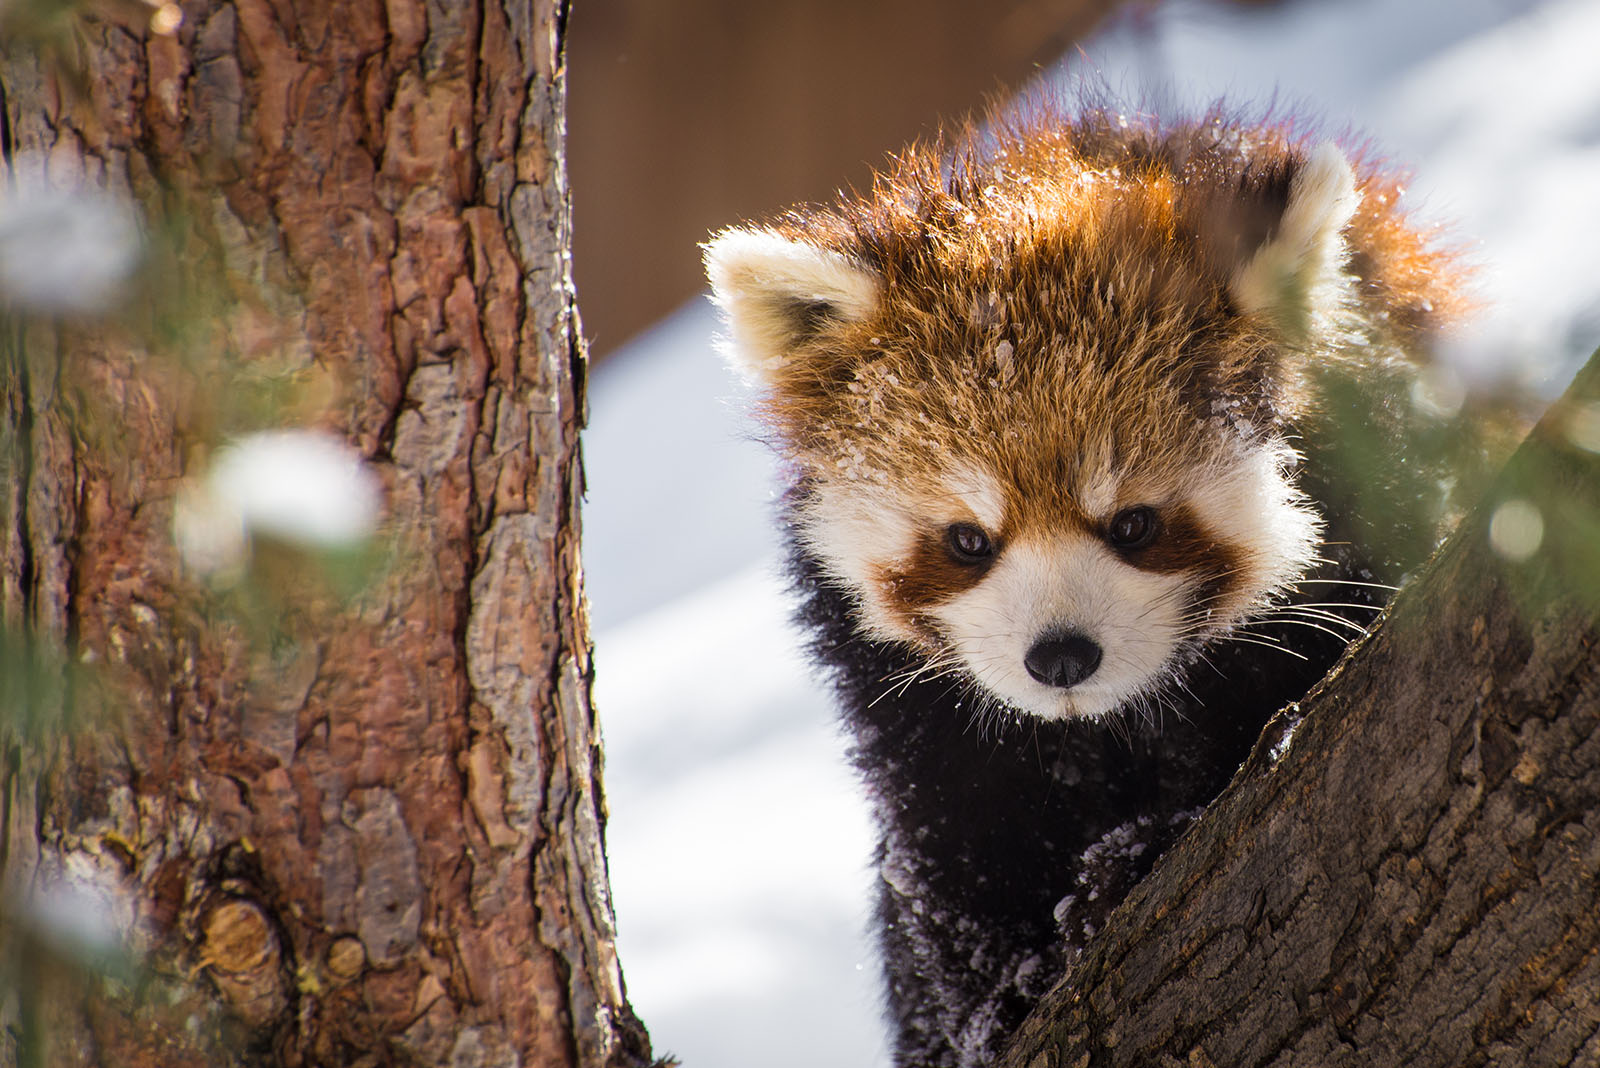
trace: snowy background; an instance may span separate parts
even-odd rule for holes
[[[594,374],[585,448],[589,483],[583,550],[597,640],[597,699],[605,733],[611,870],[628,991],[661,1053],[677,1054],[689,1068],[850,1068],[887,1063],[879,1015],[877,964],[869,937],[871,832],[828,705],[795,650],[771,527],[775,481],[764,452],[740,417],[739,389],[714,352],[715,319],[707,302],[696,300],[615,355]],[[1458,345],[1468,363],[1511,360],[1532,386],[1554,393],[1600,339],[1600,4],[1590,0],[1299,0],[1264,9],[1173,2],[1115,24],[1049,78],[1089,69],[1123,96],[1193,110],[1224,94],[1236,103],[1279,101],[1318,118],[1328,131],[1359,130],[1416,173],[1406,196],[1428,216],[1452,220],[1473,245],[1489,313]]]

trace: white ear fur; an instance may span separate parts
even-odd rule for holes
[[[1352,169],[1339,148],[1329,141],[1316,147],[1291,183],[1287,207],[1273,235],[1231,279],[1232,294],[1245,311],[1268,316],[1295,339],[1320,332],[1347,296],[1348,278],[1342,270],[1347,251],[1342,234],[1360,203]]]
[[[851,322],[865,318],[877,305],[880,290],[877,275],[842,254],[788,238],[769,230],[726,229],[703,245],[705,266],[713,291],[713,299],[725,314],[731,336],[725,350],[732,366],[747,376],[768,384],[788,353],[806,332],[808,312],[825,305],[829,316]]]

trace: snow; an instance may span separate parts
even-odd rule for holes
[[[809,674],[788,611],[773,525],[776,478],[768,453],[729,396],[740,388],[710,348],[716,317],[704,301],[685,307],[634,346],[594,377],[585,452],[589,491],[583,549],[596,629],[596,700],[604,732],[610,865],[628,994],[648,1025],[658,1053],[673,1052],[692,1065],[863,1066],[883,1062],[876,960],[864,936],[871,905],[867,866],[874,841],[829,703]]]
[[[776,551],[772,532],[776,481],[771,460],[742,415],[743,388],[711,347],[717,319],[708,301],[696,299],[640,337],[594,373],[590,389],[591,416],[584,443],[589,492],[584,514],[584,548],[595,628],[600,631],[705,586]]]
[[[742,388],[714,351],[715,315],[697,299],[599,368],[592,379],[584,553],[596,629],[596,697],[605,734],[611,871],[627,990],[661,1053],[672,1052],[693,1068],[884,1065],[877,962],[869,938],[871,833],[826,696],[808,674],[788,618],[772,526],[775,476],[754,428],[742,421]],[[1266,8],[1173,1],[1118,24],[1084,50],[1104,81],[1127,98],[1195,108],[1224,94],[1239,104],[1276,99],[1337,135],[1348,129],[1370,134],[1382,153],[1415,168],[1408,198],[1470,240],[1490,312],[1457,346],[1463,377],[1510,359],[1527,382],[1554,393],[1600,339],[1600,68],[1589,55],[1600,36],[1600,6],[1589,0],[1348,0],[1340,5],[1301,0]],[[1514,550],[1528,525],[1508,522]]]
[[[53,171],[51,158],[38,152],[23,152],[8,161],[9,181],[0,184],[0,296],[25,310],[47,314],[70,313],[92,315],[106,310],[119,299],[143,252],[138,213],[126,195],[102,187],[81,174]]]
[[[382,489],[375,473],[343,439],[316,429],[282,429],[252,433],[222,446],[204,473],[190,478],[180,487],[174,514],[174,539],[187,566],[206,574],[236,568],[248,550],[248,536],[252,531],[310,547],[337,547],[357,543],[374,531],[382,508]]]

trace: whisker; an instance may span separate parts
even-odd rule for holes
[[[1290,617],[1279,617],[1267,622],[1273,622],[1285,625],[1296,625],[1319,631],[1328,635],[1345,644],[1349,643],[1351,638],[1346,635],[1315,623],[1302,619]]]
[[[942,650],[934,655],[911,666],[892,673],[879,681],[885,685],[885,690],[869,703],[868,708],[872,708],[889,697],[900,697],[917,681],[932,681],[949,674],[954,674],[961,666],[960,659],[952,652]]]
[[[1236,633],[1222,636],[1219,640],[1259,646],[1275,650],[1305,662],[1309,662],[1309,657],[1293,649],[1259,635],[1253,636]]]
[[[1380,589],[1392,592],[1398,591],[1401,587],[1389,584],[1345,579],[1303,578],[1292,581],[1289,585],[1310,584],[1338,584]]]
[[[1302,610],[1294,606],[1287,606],[1282,610],[1274,613],[1265,619],[1284,621],[1290,621],[1296,618],[1319,620],[1330,624],[1342,626],[1357,634],[1366,634],[1367,628],[1355,622],[1333,613],[1314,610]]]

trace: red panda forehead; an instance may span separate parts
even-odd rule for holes
[[[1031,456],[1015,454],[993,457],[993,469],[999,495],[1003,501],[1004,525],[1010,537],[1020,540],[1054,538],[1067,531],[1077,530],[1099,538],[1116,514],[1131,507],[1181,508],[1207,495],[1207,472],[1216,470],[1229,450],[1219,442],[1199,440],[1185,446],[1172,440],[1141,443],[1125,450],[1109,436],[1074,447],[1069,442]]]
[[[1081,168],[1080,181],[1013,182],[1005,190],[968,192],[965,206],[983,205],[984,211],[911,213],[903,202],[883,198],[856,206],[854,224],[809,234],[871,269],[880,282],[878,303],[868,317],[839,325],[806,343],[804,358],[792,361],[768,409],[803,462],[824,473],[876,478],[925,465],[929,457],[988,453],[1017,470],[1038,470],[1041,458],[1063,448],[1079,454],[1109,437],[1102,452],[1148,452],[1154,440],[1169,454],[1193,454],[1201,430],[1218,413],[1249,426],[1270,423],[1278,416],[1268,373],[1275,347],[1248,318],[1232,312],[1224,279],[1208,266],[1204,250],[1177,210],[1174,180],[1160,173],[1118,178]],[[997,227],[995,217],[1021,223]]]
[[[909,255],[901,262],[879,261],[883,282],[879,307],[848,336],[836,337],[845,369],[855,377],[908,384],[934,396],[960,397],[964,391],[1002,390],[1047,413],[1068,404],[1103,415],[1118,405],[1110,394],[1167,387],[1187,393],[1203,409],[1213,396],[1243,394],[1259,387],[1274,348],[1250,320],[1233,312],[1221,280],[1208,275],[1191,248],[1150,242],[1143,231],[1139,236],[1102,242],[1081,235],[1059,242],[1047,234],[1015,235],[1004,253],[968,248],[963,255]]]
[[[1167,334],[1152,324],[1141,335],[1076,343],[1063,337],[1017,343],[988,334],[975,343],[946,338],[947,352],[937,352],[900,338],[871,335],[859,340],[864,354],[848,361],[836,386],[821,382],[776,402],[802,459],[812,453],[824,467],[870,477],[938,476],[948,458],[965,458],[970,465],[1008,474],[1009,481],[1055,487],[1102,474],[1085,458],[1101,458],[1126,470],[1159,470],[1215,451],[1214,438],[1227,439],[1273,418],[1265,393],[1238,369],[1248,363],[1245,356],[1213,352],[1181,328]]]
[[[868,386],[858,395],[864,408],[878,407],[874,415],[829,423],[810,462],[813,475],[869,496],[896,498],[899,509],[935,526],[967,521],[1009,538],[1030,530],[1057,531],[1072,528],[1098,533],[1119,509],[1138,504],[1168,505],[1205,492],[1202,471],[1217,468],[1240,450],[1239,433],[1222,420],[1198,420],[1180,407],[1162,407],[1158,390],[1127,392],[1138,404],[1105,407],[1106,398],[1081,398],[1083,404],[1028,405],[1000,390],[971,396],[967,404],[945,395],[936,406],[923,396],[915,410],[893,410]]]
[[[1002,192],[979,192],[973,205],[958,205],[949,215],[932,220],[882,208],[854,230],[846,251],[880,273],[890,300],[888,314],[947,316],[967,312],[972,295],[980,299],[978,326],[991,326],[998,315],[1055,328],[1108,314],[1115,325],[1140,317],[1222,312],[1226,271],[1208,258],[1196,227],[1177,212],[1173,181],[1159,176],[1144,183],[1114,182],[1088,172],[1067,180],[1052,176]]]

